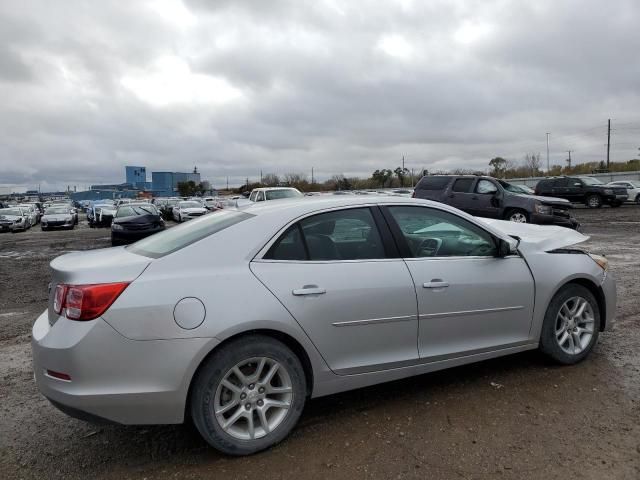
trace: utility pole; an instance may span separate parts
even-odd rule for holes
[[[260,182],[262,185],[263,179],[263,173],[261,168],[260,173]]]
[[[405,158],[403,154],[402,161],[402,169],[404,173],[405,167]]]
[[[226,189],[228,192],[229,188],[229,178],[227,175],[226,180]]]
[[[610,141],[611,125],[611,121],[612,120],[608,119],[607,139],[607,170],[609,169],[610,159]]]
[[[315,183],[314,178],[314,167],[311,167],[311,184],[313,185]]]
[[[549,153],[549,138],[550,134],[548,131],[546,134],[546,139],[547,157],[547,172],[548,174],[550,170]]]
[[[571,167],[571,152],[573,151],[569,150],[567,151],[568,153],[568,158],[567,160],[569,170]]]

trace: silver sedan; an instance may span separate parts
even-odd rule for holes
[[[473,218],[447,205],[402,197],[328,196],[255,204],[244,209],[221,210],[124,247],[65,254],[51,262],[52,276],[48,308],[34,323],[32,341],[35,378],[40,391],[57,407],[73,416],[130,424],[182,423],[188,415],[209,444],[226,453],[236,455],[255,453],[280,441],[295,427],[307,399],[536,348],[561,365],[583,361],[595,344],[600,332],[612,326],[616,303],[615,285],[605,259],[571,246],[588,238],[568,229]]]

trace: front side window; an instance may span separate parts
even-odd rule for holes
[[[251,193],[249,199],[251,201],[256,201],[257,193],[258,192],[254,191],[252,192]]]
[[[497,187],[493,182],[484,179],[480,179],[477,184],[475,189],[476,193],[481,194],[492,194],[497,192]]]
[[[426,207],[402,206],[389,206],[388,210],[400,229],[413,258],[434,257],[487,256],[494,256],[498,253],[492,235],[464,219],[450,213]]]
[[[259,191],[256,198],[256,201],[260,202],[265,200],[263,191]]]
[[[286,231],[270,249],[265,258],[277,260],[307,260],[318,261],[379,259],[386,257],[384,246],[376,224],[369,208],[355,208],[329,212],[315,215],[305,218]],[[304,258],[299,257],[304,254]]]

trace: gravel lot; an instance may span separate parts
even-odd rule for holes
[[[272,450],[247,458],[226,458],[206,446],[192,426],[125,427],[121,426],[95,426],[74,420],[57,411],[37,392],[32,377],[29,340],[32,321],[46,308],[49,260],[67,251],[110,246],[108,229],[89,229],[83,221],[75,231],[41,232],[39,226],[26,233],[0,235],[0,478],[119,478],[275,478],[432,478],[636,479],[640,477],[640,288],[640,207],[626,206],[618,209],[575,210],[592,251],[607,254],[618,283],[618,308],[616,329],[601,336],[599,345],[585,363],[570,367],[555,367],[533,352],[526,353],[310,401],[299,424],[289,439]]]

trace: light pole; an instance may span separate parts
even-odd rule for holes
[[[548,131],[546,134],[546,139],[547,157],[547,174],[548,174],[550,170],[549,155],[549,138],[550,134]]]

